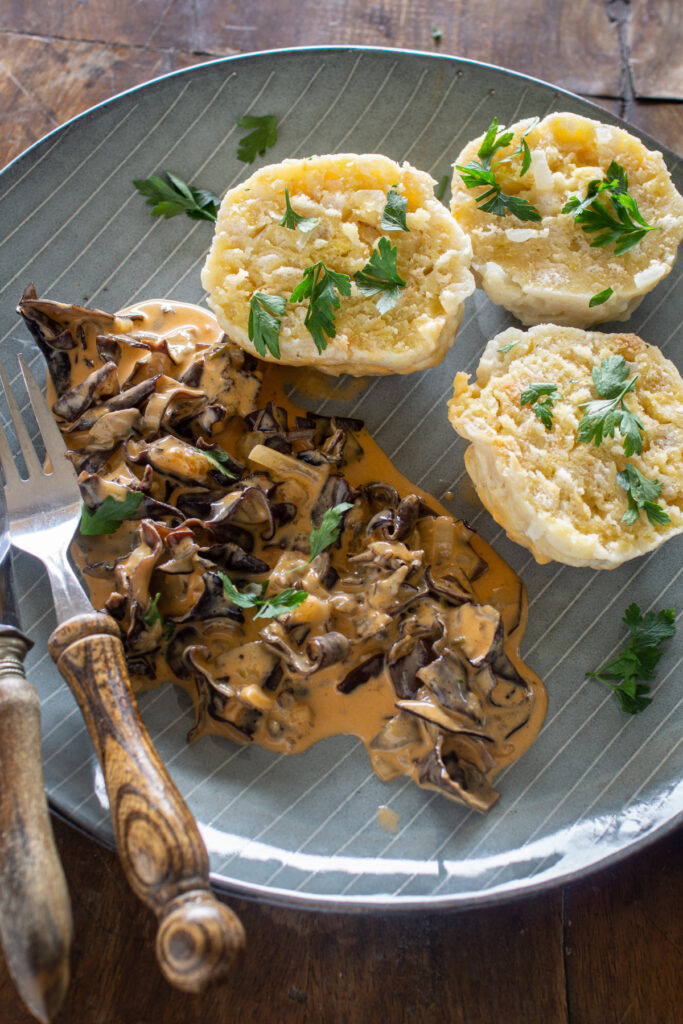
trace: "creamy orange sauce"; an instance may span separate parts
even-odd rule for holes
[[[414,735],[409,748],[387,753],[372,743],[397,712],[397,696],[387,667],[349,693],[338,690],[343,662],[300,676],[287,692],[277,694],[253,681],[264,677],[262,629],[283,632],[278,620],[255,620],[249,611],[242,626],[210,619],[193,642],[191,664],[199,678],[228,679],[226,722],[201,712],[201,690],[190,672],[174,672],[167,660],[157,653],[155,684],[169,680],[188,690],[199,712],[192,738],[210,731],[245,743],[246,737],[230,720],[231,701],[252,706],[259,714],[250,739],[270,750],[295,754],[332,735],[353,734],[365,744],[375,769],[385,780],[403,772],[417,779],[418,763],[434,746],[435,727],[417,716],[411,725]],[[527,686],[524,709],[514,709],[523,694],[499,683],[495,705],[487,710],[487,746],[465,734],[457,738],[458,750],[490,780],[505,765],[518,758],[536,737],[546,712],[546,693],[540,681],[521,660],[518,649],[526,624],[527,602],[520,579],[481,537],[453,533],[456,550],[461,544],[465,565],[473,550],[487,567],[471,584],[479,604],[497,608],[505,627],[504,651]],[[72,355],[72,384],[79,384],[99,363],[96,338],[104,333],[114,339],[132,337],[151,342],[160,354],[124,344],[117,367],[119,382],[158,375],[156,393],[149,401],[144,418],[160,416],[169,394],[184,400],[177,381],[198,353],[220,342],[223,335],[212,314],[199,307],[177,302],[149,301],[123,311],[106,326],[82,324],[82,350]],[[252,554],[269,564],[272,579],[291,587],[300,581],[310,596],[286,618],[288,631],[301,625],[315,636],[329,610],[329,599],[300,551],[274,550],[259,541]],[[79,565],[123,559],[145,593],[154,594],[156,565],[153,538],[147,547],[135,546],[139,523],[127,522],[113,534],[80,539],[73,554]],[[354,489],[378,480],[392,485],[401,496],[416,494],[440,517],[448,513],[433,497],[406,480],[364,429],[354,434],[360,446],[357,458],[343,466],[343,476]],[[319,386],[318,375],[300,370],[292,378],[292,368],[266,364],[256,408],[271,402],[287,410],[291,418],[307,415],[287,397],[293,388],[311,395]],[[273,450],[252,443],[238,414],[209,438],[247,464],[252,472],[268,471],[275,480],[286,457],[273,460]],[[311,499],[321,470],[290,458],[292,472],[281,477],[279,499],[296,503],[299,515],[282,536],[301,534],[301,520],[310,525]],[[166,577],[158,607],[162,615],[177,618],[197,600],[180,575]],[[113,572],[101,576],[85,575],[94,606],[101,609],[113,591]],[[375,633],[355,642],[353,664],[362,663],[383,649]],[[122,458],[111,458],[105,472],[109,480],[131,478],[131,469]],[[180,462],[191,479],[199,471],[186,451],[173,451],[174,440],[168,439],[169,456]],[[433,542],[434,519],[419,520],[417,540],[428,549]],[[345,539],[334,563],[354,572]],[[88,435],[75,430],[66,437],[69,447],[77,450]],[[349,607],[349,636],[357,626],[358,604]],[[457,609],[446,609],[444,616],[457,629]],[[340,600],[335,621],[343,625],[345,611]],[[342,397],[328,377],[325,388]],[[175,364],[172,378],[168,373],[168,353]],[[350,396],[356,397],[360,384],[355,380]],[[150,686],[149,680],[137,678],[138,687]],[[161,499],[174,502],[172,494]]]

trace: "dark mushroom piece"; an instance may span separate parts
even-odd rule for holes
[[[421,786],[435,790],[480,812],[484,813],[489,810],[500,796],[493,788],[486,777],[478,767],[463,758],[458,757],[456,750],[445,736],[440,734],[431,753],[424,759],[419,768],[418,781]]]
[[[53,413],[60,418],[70,422],[74,421],[99,398],[107,398],[120,392],[116,367],[113,363],[105,363],[86,377],[81,383],[64,391],[52,406]]]
[[[378,675],[383,671],[385,663],[385,656],[383,651],[375,654],[370,658],[350,671],[336,687],[339,692],[344,694],[348,694]]]

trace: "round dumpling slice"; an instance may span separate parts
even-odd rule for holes
[[[511,327],[490,341],[483,352],[474,384],[462,373],[457,373],[448,417],[456,431],[471,442],[465,454],[466,468],[484,505],[512,540],[529,549],[539,563],[554,561],[606,570],[654,549],[683,530],[683,382],[675,366],[656,348],[632,334],[606,334],[542,324],[526,331]],[[642,451],[627,456],[620,428],[597,444],[579,440],[579,426],[590,402],[601,400],[592,371],[601,371],[600,387],[615,395],[636,378],[615,408],[636,416],[642,425]],[[652,505],[632,509],[629,495],[644,499],[647,492]]]
[[[485,186],[468,188],[457,168],[453,175],[451,211],[473,243],[473,269],[478,282],[493,302],[503,306],[527,325],[551,322],[584,328],[609,320],[626,320],[648,292],[671,271],[683,232],[683,201],[672,182],[661,153],[648,150],[642,142],[623,129],[571,113],[552,113],[535,125],[531,118],[509,126],[515,138],[491,157],[496,183],[505,195],[524,199],[539,211],[540,221],[524,221],[508,211],[505,215],[481,211],[476,198],[484,193]],[[632,248],[617,254],[617,244],[635,233],[619,230],[614,242],[598,246],[592,244],[610,228],[585,233],[573,212],[561,213],[571,199],[585,200],[590,181],[615,181],[613,162],[625,171],[629,194],[646,224],[652,226]],[[469,143],[454,163],[461,166],[477,160],[483,136]],[[603,189],[596,197],[608,216],[619,223],[619,205],[613,205],[610,190]],[[531,155],[531,166],[522,174],[522,152],[496,168],[495,164],[518,151],[523,133]],[[590,300],[611,289],[607,299],[590,306]],[[643,227],[630,216],[637,229]]]
[[[310,364],[327,373],[357,375],[413,372],[438,364],[451,346],[462,318],[464,301],[474,290],[470,241],[433,192],[435,182],[428,174],[380,155],[341,154],[289,160],[257,170],[249,179],[226,194],[220,207],[213,242],[201,276],[209,304],[229,337],[252,353],[272,361],[275,357],[270,346],[259,352],[249,337],[250,302],[256,293],[287,299],[278,336],[281,362],[292,365]],[[320,352],[306,321],[310,300],[289,301],[305,270],[321,262],[332,272],[349,276],[350,295],[335,293],[339,308],[332,307],[334,336],[325,336],[326,347]],[[380,239],[403,285],[396,286],[395,303],[385,313],[378,312],[377,301],[386,291],[370,297],[362,293],[353,278],[379,250]],[[405,203],[406,230],[381,227],[389,192],[399,208]],[[286,189],[294,214],[307,220],[295,228],[282,224],[286,211]]]

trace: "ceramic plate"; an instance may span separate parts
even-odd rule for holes
[[[449,428],[445,406],[456,370],[473,371],[486,340],[514,321],[479,291],[469,299],[457,341],[442,365],[417,375],[378,378],[352,402],[327,401],[318,407],[361,417],[401,470],[473,525],[518,571],[527,585],[531,616],[521,654],[547,685],[550,706],[543,732],[528,754],[497,777],[502,799],[485,818],[402,780],[384,784],[371,771],[364,749],[353,737],[336,738],[293,758],[210,738],[186,745],[192,713],[186,696],[170,686],[145,694],[140,703],[153,740],[200,824],[217,885],[244,893],[308,905],[403,907],[482,902],[556,883],[634,849],[675,824],[683,810],[683,698],[680,687],[683,629],[661,660],[649,710],[633,718],[624,714],[606,688],[584,676],[610,658],[625,641],[622,614],[632,600],[648,608],[681,607],[683,537],[610,573],[535,563],[527,552],[509,541],[487,513],[470,504],[463,462],[464,442]],[[574,96],[514,73],[457,59],[391,50],[317,48],[229,58],[170,75],[108,101],[50,134],[0,174],[0,332],[3,365],[15,378],[16,352],[24,350],[42,375],[40,358],[14,310],[25,284],[34,280],[40,296],[115,310],[148,297],[202,301],[199,272],[211,238],[211,224],[186,219],[154,220],[131,181],[169,169],[220,194],[251,171],[237,160],[238,120],[244,113],[277,115],[279,140],[267,159],[337,152],[381,152],[442,177],[466,140],[484,131],[495,114],[504,123],[562,108],[613,122],[611,116]],[[29,557],[16,557],[24,625],[36,643],[28,668],[42,699],[46,784],[53,807],[95,837],[112,843],[106,789],[75,702],[46,654],[46,641],[55,621],[43,571]],[[627,326],[681,363],[683,297],[679,267],[647,297]],[[397,834],[381,830],[375,812],[384,803],[401,817]],[[664,154],[682,192],[683,173],[673,153]]]

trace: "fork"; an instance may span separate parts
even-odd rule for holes
[[[238,917],[211,893],[208,855],[195,821],[153,745],[139,713],[128,675],[117,622],[106,614],[94,611],[68,558],[68,550],[81,516],[76,470],[66,457],[66,447],[45,399],[22,356],[18,356],[21,370],[52,472],[44,471],[1,366],[0,378],[28,474],[26,479],[21,478],[4,431],[0,428],[0,462],[4,475],[11,544],[41,560],[48,571],[58,625],[49,639],[48,649],[78,702],[103,771],[119,855],[127,880],[134,892],[159,918],[155,955],[168,982],[185,991],[199,992],[209,983],[223,977],[244,946],[244,932]]]

